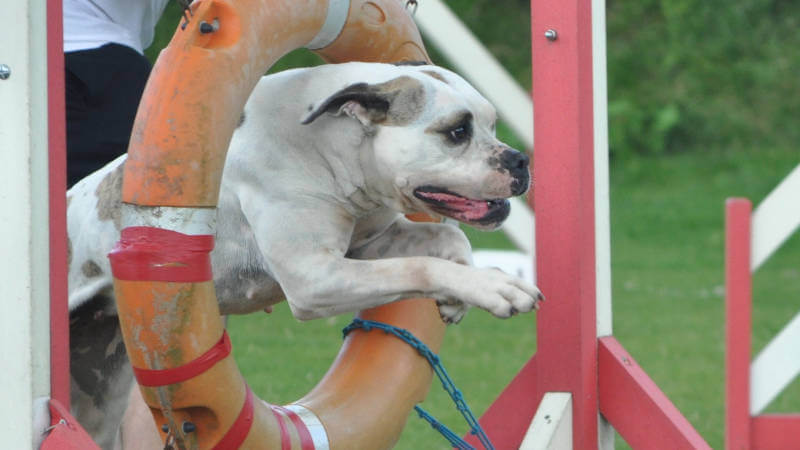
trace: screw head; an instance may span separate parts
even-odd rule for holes
[[[199,30],[201,34],[207,34],[212,33],[218,30],[220,25],[218,19],[214,19],[211,23],[202,20],[199,26]]]
[[[182,429],[184,433],[190,433],[196,431],[197,428],[195,424],[191,422],[188,421],[184,421],[182,425]]]
[[[545,38],[549,40],[550,41],[555,41],[558,37],[556,30],[552,29],[547,29],[544,34]]]
[[[5,80],[9,78],[11,74],[11,70],[9,66],[5,64],[0,64],[0,80]]]

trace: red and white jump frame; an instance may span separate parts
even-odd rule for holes
[[[66,170],[63,75],[62,18],[61,0],[17,0],[4,5],[5,26],[0,27],[0,39],[4,44],[0,64],[4,64],[4,76],[0,78],[0,96],[3,100],[3,117],[0,121],[0,153],[4,162],[0,167],[0,178],[4,182],[0,199],[0,226],[7,236],[0,240],[0,290],[3,296],[4,313],[0,315],[0,324],[6,344],[0,351],[4,369],[0,372],[3,406],[0,410],[0,433],[5,448],[62,448],[92,448],[92,442],[69,415],[69,350],[68,346],[66,204]],[[64,447],[68,441],[76,447]]]
[[[800,225],[800,211],[797,207],[797,194],[800,190],[800,165],[776,187],[753,212],[750,200],[731,197],[726,204],[726,239],[725,243],[726,261],[726,415],[725,445],[728,450],[751,449],[785,450],[800,449],[800,414],[760,414],[766,407],[800,372],[800,312],[788,323],[751,363],[751,349],[752,275],[767,259]]]
[[[479,420],[497,448],[573,448],[577,449],[614,448],[612,425],[634,449],[710,448],[707,444],[612,335],[611,310],[605,49],[605,5],[603,0],[531,0],[534,125],[535,140],[533,201],[536,211],[536,263],[538,284],[548,299],[537,317],[537,352]]]
[[[480,420],[499,449],[542,444],[541,448],[553,448],[563,437],[574,448],[612,448],[614,439],[606,419],[633,448],[709,448],[701,438],[612,335],[609,248],[605,68],[605,24],[603,0],[532,0],[533,77],[536,135],[534,202],[538,212],[537,237],[538,280],[549,301],[539,316],[538,351]],[[3,179],[18,190],[4,189],[5,193],[19,194],[0,198],[0,221],[7,230],[26,233],[24,238],[2,241],[2,255],[24,255],[24,260],[0,258],[6,298],[25,306],[0,315],[0,326],[22,350],[12,351],[6,345],[1,355],[7,365],[0,375],[2,386],[18,385],[20,377],[27,381],[22,389],[5,390],[6,403],[20,406],[1,412],[0,431],[8,448],[27,448],[34,442],[42,407],[31,399],[53,399],[55,404],[69,405],[67,348],[64,200],[64,126],[56,111],[62,111],[61,0],[48,0],[45,6],[33,0],[13,1],[5,13],[14,27],[0,28],[0,39],[16,52],[2,56],[12,71],[11,79],[0,81],[0,97],[9,100],[0,129],[3,144],[14,144],[14,151],[4,152]],[[773,446],[781,434],[800,423],[800,415],[754,417],[748,379],[759,371],[749,367],[749,304],[750,246],[731,236],[749,236],[749,205],[735,200],[729,206],[730,247],[729,280],[740,284],[727,292],[742,294],[729,302],[743,302],[734,311],[746,313],[743,326],[728,326],[734,330],[728,362],[731,374],[726,435],[728,448],[793,448]],[[47,336],[35,322],[49,318],[53,323]],[[49,272],[38,263],[49,255]],[[534,433],[522,443],[531,422]],[[49,290],[33,282],[47,279]],[[545,413],[564,420],[543,420]],[[46,43],[40,27],[47,22]],[[30,115],[9,113],[17,107]],[[798,329],[796,316],[789,329]],[[49,146],[49,161],[42,153]],[[800,180],[796,169],[791,180]],[[760,441],[765,434],[772,440]]]

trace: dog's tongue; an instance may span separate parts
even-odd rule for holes
[[[489,211],[489,207],[487,201],[474,200],[454,195],[443,193],[424,192],[422,195],[433,200],[446,204],[448,208],[453,211],[453,218],[463,221],[474,221],[482,218],[487,215]]]

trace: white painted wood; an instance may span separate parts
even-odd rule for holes
[[[774,398],[800,374],[800,313],[798,313],[755,358],[750,367],[750,409],[751,415],[756,415],[762,412]]]
[[[598,450],[613,450],[615,447],[616,433],[612,425],[605,418],[602,414],[598,414]]]
[[[511,205],[511,211],[509,216],[503,225],[502,230],[516,247],[516,248],[529,255],[535,255],[535,216],[523,198],[515,197],[510,199]]]
[[[49,397],[49,264],[47,106],[46,16],[45,2],[36,0],[16,0],[3,3],[3,24],[0,28],[0,63],[10,66],[11,76],[0,83],[0,181],[0,287],[4,312],[0,316],[0,327],[5,345],[0,345],[0,387],[0,434],[3,448],[25,449],[34,447],[41,437],[40,425],[46,411],[46,402],[33,400]]]
[[[457,68],[458,72],[472,83],[497,109],[500,116],[517,136],[521,137],[528,149],[533,149],[533,106],[530,94],[519,85],[458,18],[441,0],[426,0],[420,2],[415,18],[420,30],[447,59]]]
[[[520,450],[572,450],[572,401],[571,394],[567,392],[549,392],[544,395],[531,424],[520,446]]]
[[[607,88],[606,55],[606,33],[605,0],[592,0],[593,107],[594,113],[594,157],[595,199],[596,302],[597,335],[600,337],[612,335],[612,317],[610,226],[608,147]]]
[[[592,0],[592,32],[594,145],[595,209],[596,315],[596,330],[598,337],[613,335],[613,316],[611,282],[610,211],[609,174],[609,156],[608,139],[606,29],[605,0]],[[613,450],[615,442],[615,431],[602,415],[598,414],[598,449],[603,450]]]
[[[751,255],[751,271],[757,270],[768,258],[800,225],[800,164],[753,210],[751,226],[752,232]]]
[[[535,283],[535,276],[532,257],[524,252],[509,250],[498,250],[478,249],[473,252],[473,262],[476,267],[489,268],[497,268],[508,274],[517,276],[531,283]]]

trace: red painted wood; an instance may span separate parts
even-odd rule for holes
[[[547,300],[538,314],[536,363],[537,399],[549,391],[571,392],[573,396],[573,447],[580,449],[597,448],[597,367],[595,273],[593,98],[592,71],[591,0],[532,0],[532,60],[535,136],[534,166],[535,183],[537,270],[538,283]],[[547,40],[544,35],[549,28],[555,30],[559,37],[554,41]]]
[[[534,355],[525,365],[481,417],[479,422],[494,446],[499,449],[510,449],[519,447],[532,421],[541,398],[536,398],[536,364]],[[476,436],[468,435],[463,438],[476,448],[483,448]]]
[[[796,450],[800,449],[800,414],[775,414],[773,415],[761,415],[752,418],[751,425],[752,450]]]
[[[726,311],[726,367],[725,448],[729,450],[747,450],[751,448],[749,399],[750,389],[751,337],[751,281],[750,258],[751,232],[750,228],[751,204],[749,200],[738,198],[727,200],[726,205],[725,275]]]
[[[66,142],[65,119],[64,67],[62,24],[62,0],[47,0],[47,56],[48,90],[49,201],[50,236],[49,241],[50,263],[50,333],[51,397],[65,405],[70,405],[69,362],[69,339],[67,281],[67,261],[66,206]]]
[[[599,393],[600,411],[632,448],[639,449],[711,449],[708,445],[637,363],[624,349],[614,337],[599,338]]]
[[[51,417],[51,428],[48,435],[44,440],[40,448],[42,450],[101,450],[87,433],[69,412],[68,408],[64,407],[58,400],[51,400],[49,406]]]

